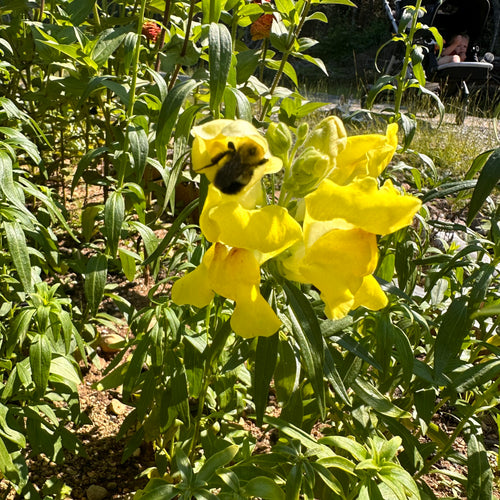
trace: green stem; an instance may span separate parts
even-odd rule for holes
[[[406,77],[411,57],[411,51],[413,47],[413,40],[416,30],[418,19],[418,15],[421,5],[421,0],[417,0],[413,16],[409,35],[407,37],[405,43],[405,55],[403,63],[403,67],[397,78],[397,88],[395,98],[394,112],[396,122],[399,118],[401,105],[405,84],[407,79]]]
[[[285,66],[293,48],[294,43],[297,39],[305,22],[311,6],[311,0],[305,0],[304,6],[299,23],[296,27],[291,29],[287,47],[283,54],[278,71],[275,75],[269,92],[270,96],[266,101],[263,107],[260,117],[260,121],[262,121],[266,115],[270,105],[272,96],[281,79]]]
[[[268,48],[268,39],[264,39],[263,42],[262,51],[262,55],[261,60],[259,66],[259,80],[262,81],[263,79],[263,73],[264,71]]]
[[[235,51],[236,43],[237,32],[238,26],[239,16],[236,12],[233,16],[231,26],[231,32],[232,48],[233,52]]]
[[[137,83],[139,62],[140,54],[141,43],[142,27],[144,23],[145,10],[146,6],[146,0],[141,0],[140,12],[139,12],[137,32],[137,38],[136,45],[134,50],[134,54],[131,85],[129,93],[129,99],[126,116],[128,121],[132,116],[135,102],[135,95]]]
[[[484,403],[486,401],[497,396],[499,387],[498,388],[498,381],[492,383],[488,389],[482,394],[477,395],[475,401],[465,410],[465,414],[459,423],[443,448],[437,452],[435,456],[426,463],[422,470],[415,475],[415,479],[417,479],[428,473],[430,469],[446,455],[469,420],[478,410]]]
[[[204,370],[202,377],[202,386],[199,397],[198,402],[198,406],[194,429],[188,455],[191,461],[193,461],[196,448],[198,442],[201,429],[201,423],[203,414],[203,410],[206,398],[212,375],[211,368],[208,358],[205,362]]]
[[[142,36],[142,27],[144,23],[144,19],[146,6],[146,0],[141,0],[138,18],[137,35],[136,45],[134,51],[132,73],[132,78],[129,93],[129,98],[126,111],[125,126],[126,131],[124,139],[123,149],[123,153],[118,161],[118,182],[117,187],[121,188],[124,183],[128,158],[127,153],[129,146],[128,126],[133,116],[135,102],[136,100],[136,93],[139,65]]]
[[[40,23],[43,19],[43,15],[45,8],[45,0],[41,0],[39,12],[38,19],[38,20]]]
[[[185,56],[189,40],[191,28],[196,2],[195,0],[190,0],[190,4],[185,36],[183,46],[180,55],[181,58]],[[181,64],[177,64],[173,73],[171,79],[169,83],[168,90],[170,91],[174,86],[181,68]]]
[[[166,26],[168,25],[170,17],[170,13],[171,1],[167,0],[165,3],[165,7],[162,22],[162,26],[159,40],[158,45],[158,53],[156,58],[155,67],[155,71],[158,72],[160,68],[160,52],[164,46],[165,40],[166,30]]]

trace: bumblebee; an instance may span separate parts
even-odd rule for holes
[[[222,165],[216,173],[213,183],[217,188],[225,194],[238,194],[251,180],[254,172],[257,167],[266,163],[269,159],[261,157],[261,153],[256,145],[251,143],[242,144],[237,150],[232,141],[228,141],[228,149],[213,157],[211,163],[202,168],[203,169],[214,166],[222,162]]]

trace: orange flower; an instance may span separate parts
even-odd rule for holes
[[[273,20],[273,14],[264,14],[259,18],[251,25],[250,30],[252,40],[259,40],[269,38],[272,24]]]
[[[142,34],[147,38],[145,39],[152,41],[154,44],[161,32],[161,28],[158,24],[153,21],[146,21],[143,25],[142,30]]]

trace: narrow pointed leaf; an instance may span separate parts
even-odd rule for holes
[[[135,125],[129,125],[127,131],[130,144],[130,148],[132,155],[135,178],[137,182],[141,181],[147,161],[149,149],[149,144],[147,135],[145,131],[141,126]]]
[[[232,44],[231,35],[227,27],[221,24],[211,23],[209,31],[209,51],[210,89],[210,109],[217,115],[218,109],[222,100],[231,64],[232,50]]]
[[[358,378],[352,383],[352,387],[358,397],[366,404],[376,411],[385,415],[399,419],[404,418],[411,418],[410,414],[395,405],[386,397],[378,391],[375,387],[365,380]]]
[[[294,335],[296,340],[299,345],[301,354],[308,377],[314,389],[320,414],[324,417],[325,411],[325,390],[323,378],[324,368],[324,344],[320,326],[316,314],[308,300],[298,288],[289,282],[284,282],[284,289],[290,305],[289,311],[292,322]]]
[[[161,107],[158,119],[155,145],[160,163],[164,166],[166,159],[167,147],[171,137],[172,132],[180,111],[182,104],[187,97],[201,82],[191,79],[175,86],[167,96]]]
[[[29,254],[23,229],[18,222],[4,222],[4,229],[5,231],[10,254],[24,289],[28,293],[33,292],[33,287]]]
[[[461,349],[462,343],[468,332],[469,320],[467,313],[467,297],[460,297],[452,302],[443,317],[443,319],[436,338],[434,360],[434,377],[437,378],[440,374],[445,373],[448,363],[458,355]]]
[[[489,157],[482,169],[475,188],[471,198],[467,220],[468,225],[472,222],[487,198],[496,186],[500,179],[500,148],[497,148]]]
[[[468,467],[467,482],[467,499],[488,500],[493,498],[493,473],[483,443],[479,440],[475,434],[471,433],[467,445],[467,463]]]
[[[104,214],[104,224],[107,241],[107,248],[110,255],[113,259],[115,257],[117,252],[121,231],[125,216],[125,205],[123,195],[118,191],[114,191],[108,198],[105,205]]]
[[[87,265],[85,277],[84,290],[90,310],[91,314],[95,315],[96,314],[103,296],[107,278],[107,260],[106,256],[100,254],[90,258]]]
[[[197,479],[203,481],[209,482],[214,475],[218,469],[226,465],[235,457],[239,450],[239,447],[236,445],[230,445],[222,450],[210,456],[206,461],[200,470],[197,475]]]
[[[262,426],[262,421],[269,399],[269,391],[270,385],[276,365],[278,348],[279,334],[277,333],[269,337],[258,337],[255,359],[254,392],[254,400],[256,411],[256,422],[258,426]]]
[[[50,342],[45,334],[40,334],[35,337],[30,346],[30,350],[29,357],[33,380],[37,389],[37,391],[40,396],[44,394],[47,386],[50,372],[51,360],[51,349]]]

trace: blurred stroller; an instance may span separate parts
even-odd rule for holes
[[[455,35],[466,34],[469,39],[468,49],[465,61],[439,64],[435,51],[436,45],[434,40],[424,39],[420,43],[428,48],[425,64],[428,87],[446,100],[453,96],[457,103],[456,116],[455,120],[458,125],[463,123],[468,111],[471,89],[487,89],[493,68],[494,55],[488,52],[481,55],[478,42],[484,30],[490,11],[490,0],[423,0],[422,5],[426,10],[426,14],[419,20],[424,24],[436,27],[445,41],[450,41]],[[390,8],[387,0],[384,0],[386,11],[393,25],[397,27],[396,20],[400,20],[407,5],[414,5],[416,1],[406,0],[396,0],[394,13]]]

